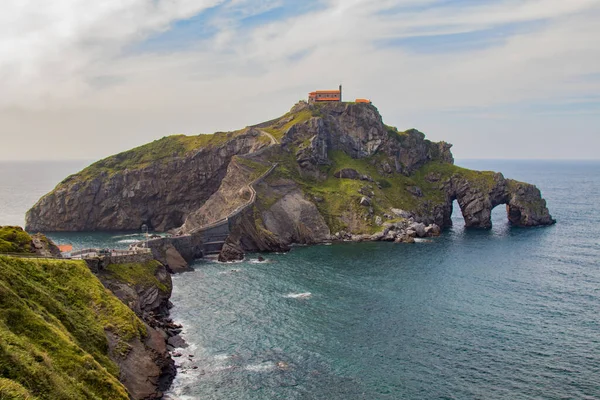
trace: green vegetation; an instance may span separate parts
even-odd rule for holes
[[[193,151],[203,148],[210,148],[220,146],[240,134],[243,130],[231,132],[219,132],[212,134],[202,134],[194,136],[178,135],[167,136],[136,148],[108,157],[93,164],[76,174],[67,177],[62,183],[67,183],[80,180],[86,180],[104,174],[112,175],[117,172],[127,169],[141,169],[155,162],[165,162],[174,157],[182,156]]]
[[[118,380],[118,367],[108,358],[108,345],[104,330],[110,331],[118,337],[118,349],[128,349],[127,342],[135,338],[142,338],[146,333],[145,326],[132,311],[107,290],[89,270],[83,261],[42,260],[22,259],[0,256],[0,377],[0,398],[78,399],[129,399],[126,390]]]
[[[490,191],[495,185],[494,177],[495,173],[492,171],[477,171],[464,168],[443,162],[437,161],[431,161],[416,172],[414,176],[415,180],[426,185],[425,177],[433,173],[438,173],[442,180],[455,176],[468,180],[471,184],[472,187],[480,189],[484,191]]]
[[[285,115],[271,126],[261,129],[267,132],[274,136],[277,140],[281,140],[286,132],[294,125],[307,121],[315,115],[315,111],[312,111],[308,109],[303,110],[295,113],[289,113]]]
[[[540,196],[539,198],[535,197],[527,196],[531,201],[524,201],[523,197],[519,198],[519,203],[523,206],[530,210],[532,210],[534,214],[541,215],[545,213],[546,207],[546,201]],[[530,186],[529,184],[511,179],[507,179],[507,184],[509,191],[513,193],[519,193],[519,188],[523,185]]]
[[[25,388],[16,382],[4,378],[0,378],[0,399],[5,400],[33,400],[34,398]]]
[[[373,216],[367,212],[368,208],[360,205],[361,189],[365,188],[371,198],[374,215],[382,215],[390,212],[390,207],[425,213],[430,213],[434,207],[447,201],[441,183],[452,176],[457,176],[469,180],[474,187],[490,191],[494,185],[494,173],[469,170],[450,164],[439,161],[431,161],[416,171],[410,177],[398,173],[382,174],[377,167],[384,160],[384,156],[379,154],[369,158],[355,159],[341,151],[329,152],[328,157],[333,163],[328,166],[320,166],[320,171],[327,178],[321,179],[301,175],[294,156],[297,149],[293,149],[290,153],[280,153],[270,161],[279,161],[279,167],[268,177],[267,182],[273,182],[277,179],[288,178],[297,182],[309,197],[322,200],[314,202],[333,233],[342,230],[351,230],[356,233],[372,233],[382,229],[375,225]],[[335,178],[334,173],[344,168],[351,168],[372,178],[376,182]],[[259,194],[259,206],[264,210],[276,202],[277,198],[266,198]],[[415,197],[408,189],[415,186],[423,191],[423,197]],[[394,134],[405,135],[394,128],[389,128]]]
[[[13,226],[2,226],[0,229],[0,253],[33,253],[31,246],[32,240],[31,236],[24,231],[21,227]]]
[[[258,178],[266,172],[271,166],[271,165],[251,159],[246,157],[240,156],[234,156],[234,160],[238,163],[246,167],[252,171],[248,178],[248,183],[252,182]]]
[[[132,286],[139,285],[146,287],[154,286],[164,293],[169,292],[169,288],[158,280],[155,275],[157,270],[161,265],[158,261],[153,260],[145,263],[109,264],[105,269],[105,270],[109,277],[128,284]]]

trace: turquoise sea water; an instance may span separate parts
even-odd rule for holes
[[[257,255],[250,255],[248,261],[235,264],[196,262],[193,272],[174,276],[173,318],[184,325],[183,335],[190,345],[177,360],[181,367],[170,394],[178,399],[600,399],[600,162],[486,161],[462,161],[461,166],[502,171],[505,176],[534,183],[540,187],[558,224],[547,228],[519,229],[508,227],[502,205],[493,211],[494,228],[489,231],[464,231],[458,209],[454,215],[455,226],[438,239],[413,245],[385,243],[348,244],[294,248],[291,253],[266,255],[267,263],[256,262]],[[50,235],[55,238],[114,247],[129,239],[125,234],[100,234]],[[14,209],[9,200],[13,195],[0,186],[0,211]]]

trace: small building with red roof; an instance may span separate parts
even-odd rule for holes
[[[309,93],[308,101],[309,103],[322,102],[342,102],[342,86],[340,85],[338,90],[320,90]]]

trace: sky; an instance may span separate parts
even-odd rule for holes
[[[99,159],[171,134],[197,134],[238,129],[283,115],[311,90],[332,89],[343,83],[345,99],[370,98],[389,126],[420,129],[430,140],[451,142],[455,158],[599,159],[600,142],[600,0],[122,0],[3,0],[0,20],[0,160],[30,160]]]

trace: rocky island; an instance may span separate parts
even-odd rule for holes
[[[182,240],[170,239],[152,247],[160,257],[175,248],[188,261],[209,252],[206,243],[217,244],[212,250],[223,260],[240,259],[245,251],[282,251],[297,243],[308,244],[339,240],[386,240],[409,243],[415,236],[431,236],[450,226],[453,203],[456,199],[468,228],[491,228],[491,210],[498,205],[506,205],[508,219],[512,225],[526,227],[554,224],[539,190],[533,185],[506,178],[499,172],[469,170],[454,165],[450,143],[428,141],[424,134],[414,129],[403,131],[385,124],[376,107],[369,103],[313,103],[299,102],[283,117],[232,132],[193,136],[170,136],[97,162],[78,173],[68,177],[29,210],[26,217],[28,231],[63,231],[138,230],[143,223],[157,231],[170,231]]]

